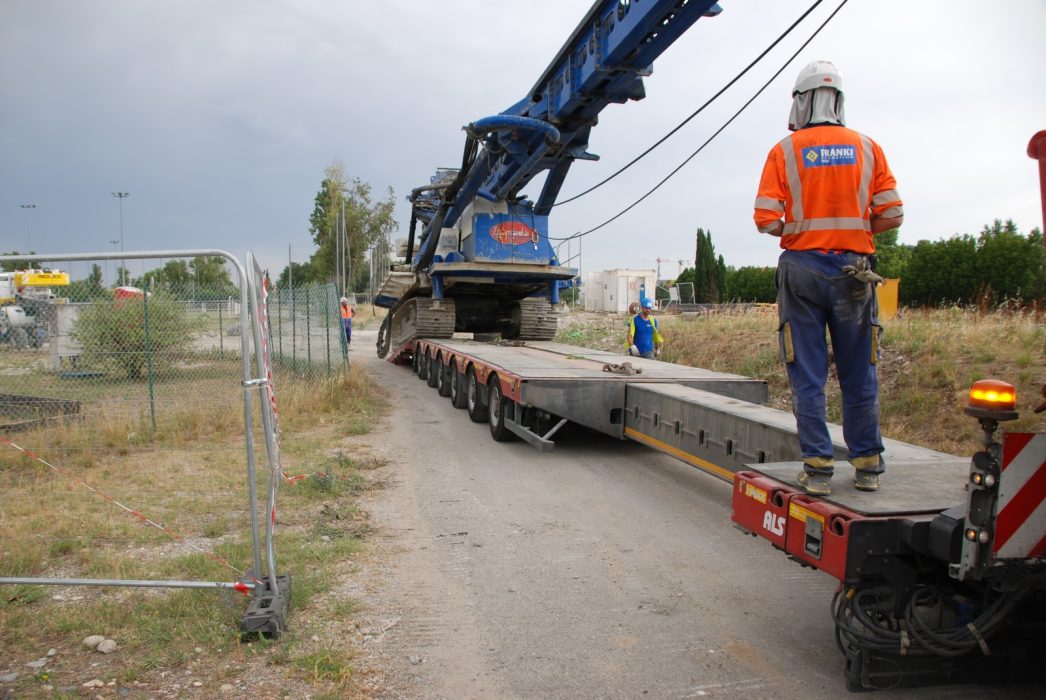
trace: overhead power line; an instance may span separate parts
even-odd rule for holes
[[[696,110],[652,145],[615,172],[591,187],[567,199],[557,202],[553,206],[560,206],[574,201],[592,192],[615,178],[661,145],[714,102],[750,70],[755,66],[774,48],[794,30],[823,0],[816,0],[793,24],[732,79]]]
[[[591,229],[561,238],[549,237],[549,240],[565,241],[584,237],[602,228],[616,220],[635,207],[656,191],[677,173],[721,133],[776,79],[829,23],[849,0],[843,0],[836,8],[810,36],[754,94],[718,129],[697,149],[652,188],[638,199],[612,217]],[[585,193],[580,193],[575,199]]]

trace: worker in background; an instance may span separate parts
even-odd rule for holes
[[[880,328],[878,324],[875,285],[883,280],[873,270],[874,235],[898,227],[903,221],[902,202],[882,149],[868,137],[845,127],[843,81],[833,64],[820,60],[803,68],[793,89],[789,128],[793,133],[774,146],[767,157],[755,202],[754,220],[759,231],[780,238],[781,253],[776,273],[780,347],[790,383],[804,468],[796,481],[808,494],[829,495],[834,467],[834,451],[826,424],[825,388],[829,369],[826,327],[830,335],[842,397],[843,430],[850,463],[855,467],[855,488],[865,491],[876,491],[884,468],[879,420],[879,390],[877,372]]]
[[[352,325],[352,321],[354,310],[348,299],[345,297],[340,298],[340,309],[343,328],[347,347],[351,343]]]
[[[650,359],[654,359],[659,356],[664,341],[659,331],[657,319],[652,317],[653,301],[649,299],[642,299],[640,313],[631,317],[626,338],[629,355]]]

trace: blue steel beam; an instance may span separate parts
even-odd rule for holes
[[[641,78],[650,74],[653,61],[702,17],[718,14],[721,10],[713,0],[602,0],[595,3],[530,91],[528,97],[503,112],[547,121],[557,126],[561,133],[560,144],[537,162],[525,168],[523,160],[503,155],[491,170],[482,188],[496,192],[505,181],[513,180],[516,193],[540,172],[552,170],[538,201],[535,214],[547,214],[551,208],[573,160],[598,158],[587,153],[589,131],[598,122],[598,114],[609,104],[642,99],[645,95]]]
[[[644,98],[643,77],[651,74],[652,62],[701,17],[717,15],[721,10],[714,0],[597,0],[524,99],[494,117],[479,120],[467,127],[471,138],[477,138],[483,148],[466,172],[459,174],[460,185],[430,220],[416,261],[425,266],[434,252],[440,228],[454,226],[467,206],[478,196],[492,200],[513,199],[539,173],[550,171],[536,205],[528,204],[538,216],[547,216],[575,159],[595,160],[599,157],[587,152],[589,134],[601,111],[609,104]]]

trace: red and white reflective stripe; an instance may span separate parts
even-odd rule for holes
[[[993,552],[995,557],[1008,559],[1046,557],[1046,433],[1010,433],[1005,435],[1003,446],[1002,465]]]

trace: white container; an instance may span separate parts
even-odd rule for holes
[[[583,281],[584,296],[584,309],[588,311],[618,313],[627,313],[630,304],[640,302],[642,298],[654,299],[656,284],[656,270],[616,269],[603,271],[585,273]]]

